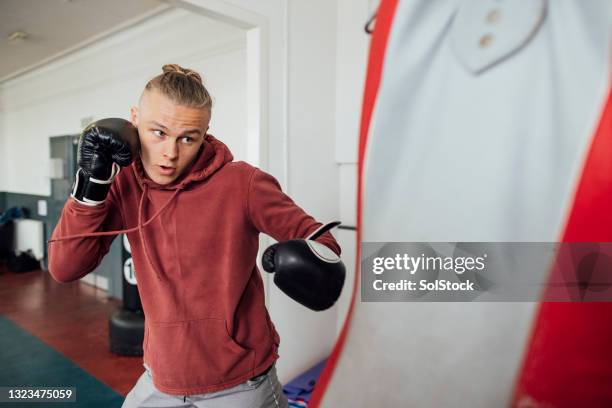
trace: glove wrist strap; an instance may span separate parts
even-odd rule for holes
[[[106,198],[113,180],[121,170],[121,168],[118,164],[113,162],[111,174],[108,180],[100,180],[88,175],[80,168],[77,171],[71,195],[75,200],[82,204],[90,206],[96,206],[102,204]]]
[[[340,225],[342,223],[339,221],[334,221],[321,226],[316,230],[312,232],[309,236],[304,239],[308,240],[315,240],[322,235],[328,231]]]

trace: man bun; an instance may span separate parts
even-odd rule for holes
[[[212,98],[203,83],[201,75],[197,72],[191,69],[185,68],[177,64],[165,64],[162,68],[162,73],[150,80],[145,87],[145,91],[155,90],[161,93],[180,105],[210,109],[212,109]]]
[[[184,75],[188,77],[192,77],[202,84],[203,82],[201,77],[199,73],[188,68],[184,68],[177,64],[165,64],[162,68],[163,74],[170,73],[176,73]]]

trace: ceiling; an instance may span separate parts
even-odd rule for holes
[[[0,0],[0,82],[7,80],[79,48],[168,8],[162,1],[153,0]],[[9,40],[9,36],[16,31],[27,32],[27,38],[15,41]]]

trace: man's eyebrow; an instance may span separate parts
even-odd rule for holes
[[[168,128],[165,126],[157,122],[153,121],[152,120],[151,125],[167,130]]]
[[[187,129],[181,132],[182,135],[189,134],[194,134],[201,135],[202,133],[201,129],[197,128],[190,128],[192,129]],[[157,127],[163,129],[167,131],[168,129],[167,127],[155,121],[151,121],[151,126]]]
[[[193,134],[195,133],[200,134],[202,133],[200,129],[198,128],[195,128],[191,129],[187,129],[182,132],[182,134]]]

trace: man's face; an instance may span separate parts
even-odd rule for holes
[[[145,172],[155,182],[162,185],[168,184],[174,181],[190,168],[196,157],[202,144],[210,123],[210,113],[209,109],[189,107],[177,104],[159,92],[154,91],[145,91],[140,102],[140,107],[131,107],[131,118],[133,125],[137,127],[139,132],[141,148],[141,158]]]

